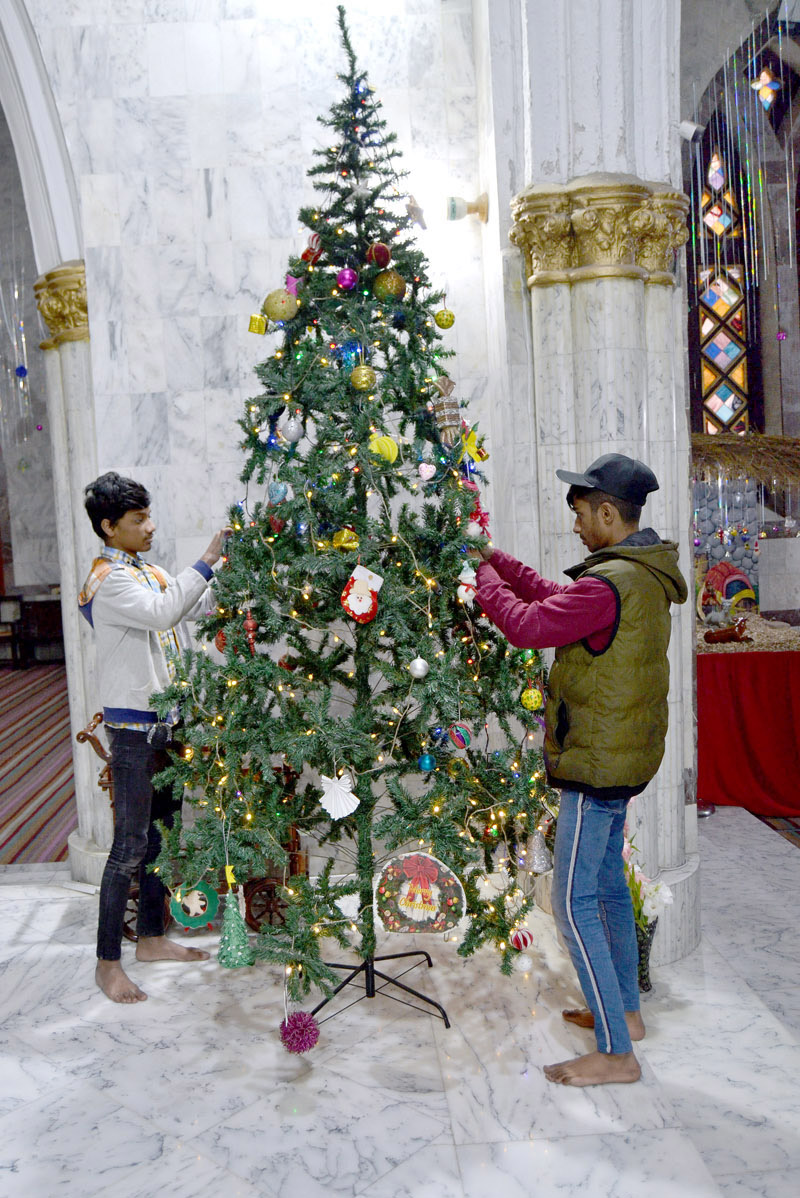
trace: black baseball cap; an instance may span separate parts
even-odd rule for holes
[[[572,486],[584,488],[601,490],[614,497],[626,500],[640,506],[644,504],[649,493],[659,489],[659,484],[653,472],[644,463],[621,454],[611,453],[600,457],[590,464],[583,474],[575,473],[560,469],[556,471],[556,477]]]

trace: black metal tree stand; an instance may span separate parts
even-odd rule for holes
[[[353,983],[360,974],[364,974],[364,992],[345,1007],[326,1018],[331,1018],[366,998],[375,998],[377,993],[385,993],[388,998],[418,1010],[424,1010],[415,1004],[389,992],[388,987],[393,986],[436,1009],[446,1028],[451,1027],[446,1011],[438,1002],[407,985],[397,978],[382,972],[374,966],[379,962],[416,957],[425,959],[430,969],[433,965],[430,955],[422,949],[414,951],[367,957],[355,968],[348,964],[332,962],[325,962],[330,968],[350,971],[340,984],[333,990],[332,994],[321,1001],[310,1014],[314,1016],[336,997],[345,987]],[[401,977],[422,962],[418,961],[402,973]],[[376,986],[376,978],[381,980],[383,984]]]

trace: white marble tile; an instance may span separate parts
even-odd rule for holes
[[[0,1173],[6,1198],[28,1198],[32,1195],[80,1194],[86,1198],[102,1198],[111,1193],[143,1198],[152,1193],[152,1174],[157,1170],[163,1179],[160,1188],[182,1198],[217,1195],[220,1191],[245,1197],[266,1193],[262,1188],[254,1189],[234,1174],[216,1167],[207,1157],[176,1143],[147,1121],[138,1118],[132,1111],[109,1103],[105,1095],[79,1081],[50,1093],[0,1118]],[[88,1156],[94,1162],[90,1171],[84,1166]],[[41,1143],[47,1143],[47,1153],[40,1152]]]
[[[364,1189],[357,1191],[366,1198],[463,1198],[464,1190],[456,1150],[452,1145],[429,1145],[418,1150],[411,1159],[407,1160]]]
[[[771,1170],[760,1173],[748,1173],[742,1177],[731,1179],[722,1178],[719,1182],[719,1189],[725,1198],[795,1198],[798,1178],[796,1169],[789,1170]]]
[[[483,1145],[479,1144],[458,1147],[457,1154],[464,1183],[464,1198],[493,1198],[499,1191],[507,1198],[527,1198],[531,1194],[613,1195],[617,1198],[637,1198],[644,1193],[650,1198],[677,1198],[680,1194],[695,1198],[718,1198],[720,1191],[705,1167],[701,1158],[681,1132],[668,1129],[661,1131],[640,1131],[630,1135],[568,1135],[561,1138],[536,1138],[527,1142]]]

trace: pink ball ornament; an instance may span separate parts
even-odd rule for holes
[[[319,1038],[320,1032],[319,1025],[310,1013],[302,1011],[296,1011],[291,1014],[280,1025],[280,1036],[286,1050],[291,1053],[300,1054],[308,1051],[315,1046]]]
[[[358,281],[358,275],[356,271],[349,267],[344,267],[337,275],[337,285],[342,289],[348,291],[354,289]]]
[[[510,935],[510,942],[515,949],[521,951],[530,947],[533,943],[533,936],[529,929],[523,928],[518,928]]]

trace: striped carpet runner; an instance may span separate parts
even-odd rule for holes
[[[77,826],[72,760],[72,752],[65,668],[61,665],[40,665],[22,670],[0,669],[0,864],[64,861],[67,857],[67,837]]]

